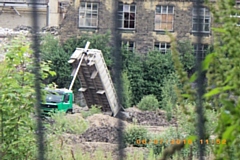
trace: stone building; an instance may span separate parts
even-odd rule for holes
[[[157,0],[83,0],[74,1],[73,5],[70,7],[62,24],[61,25],[61,37],[63,41],[68,38],[74,36],[79,36],[83,33],[93,34],[96,33],[106,33],[108,30],[111,31],[113,45],[115,46],[121,44],[127,44],[130,50],[134,49],[141,53],[145,53],[150,50],[156,48],[160,50],[164,53],[170,48],[170,40],[169,36],[165,34],[165,30],[166,30],[173,34],[178,40],[189,39],[193,42],[193,46],[196,41],[196,10],[193,5],[193,2],[187,1],[175,1],[165,0],[161,1]],[[200,47],[195,45],[195,50],[199,50],[203,57],[205,52],[212,41],[211,30],[210,30],[212,23],[212,18],[208,8],[203,5],[201,9],[201,32],[203,36]]]

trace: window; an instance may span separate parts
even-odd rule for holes
[[[136,8],[135,4],[130,4],[132,5],[127,4],[119,3],[118,13],[118,17],[120,28],[129,29],[134,29],[135,27],[135,20],[136,12]]]
[[[85,2],[81,2],[80,4],[79,13],[79,27],[97,27],[98,23],[98,4],[96,3]]]
[[[123,41],[122,44],[122,46],[126,47],[127,50],[133,52],[135,49],[135,42],[131,41]]]
[[[156,42],[155,41],[154,48],[158,50],[163,54],[166,54],[169,50],[170,52],[170,47],[171,47],[170,43],[162,42]]]
[[[196,45],[198,44],[193,44],[194,51],[194,55],[197,56],[197,54],[201,54],[200,55],[201,58],[205,58],[206,54],[207,54],[208,48],[209,47],[208,44],[204,44]]]
[[[239,28],[240,24],[240,16],[237,14],[233,15],[230,15],[231,18],[236,19],[236,23],[237,21],[236,26],[238,26]]]
[[[156,7],[155,16],[155,30],[165,30],[172,31],[173,29],[174,12],[174,7],[172,6],[158,6]]]
[[[198,19],[197,13],[197,9],[195,8],[193,8],[192,15],[192,22],[193,26],[192,31],[195,32],[197,31],[209,33],[210,31],[210,22],[211,18],[209,9],[205,8],[201,8],[199,9],[200,11],[200,17],[199,15],[200,21],[199,19],[200,25],[199,24],[200,28],[198,30],[198,24],[197,24],[198,22],[197,17]]]

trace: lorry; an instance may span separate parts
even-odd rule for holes
[[[71,75],[73,78],[71,83],[69,89],[63,89],[47,90],[48,93],[46,97],[46,102],[42,104],[42,108],[43,112],[48,112],[53,110],[56,111],[60,111],[69,112],[73,113],[73,106],[74,96],[72,90],[76,78],[80,79],[81,87],[78,91],[82,93],[86,102],[87,106],[90,107],[94,105],[100,106],[103,112],[111,111],[113,117],[118,115],[119,111],[123,111],[123,108],[119,102],[109,71],[107,67],[101,50],[93,49],[88,49],[90,42],[87,42],[85,48],[77,48],[71,56],[68,63],[72,65],[73,70]]]
[[[45,90],[46,92],[46,96],[45,103],[44,101],[41,105],[41,110],[42,108],[43,115],[47,115],[50,112],[62,111],[68,113],[73,113],[73,108],[74,96],[73,92],[67,89],[50,89],[46,88]]]

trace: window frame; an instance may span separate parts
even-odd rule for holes
[[[171,43],[169,42],[154,42],[154,49],[156,49],[162,53],[160,54],[167,54],[169,50],[171,53]],[[164,44],[164,48],[161,48],[162,44]],[[156,43],[158,46],[159,47],[156,47]],[[169,44],[169,48],[167,47]],[[165,52],[162,52],[163,51]]]
[[[154,30],[157,31],[166,31],[164,30],[170,31],[174,31],[174,23],[175,7],[172,5],[158,5],[155,7],[155,11],[154,26]],[[172,20],[171,25],[172,23],[172,29],[156,29],[156,27],[157,23],[161,26],[162,23],[164,23],[168,24],[170,22],[165,21],[167,22],[162,22],[163,21],[159,20],[160,22],[155,22],[157,21],[156,19],[156,15],[163,15],[165,14],[168,18],[168,15],[172,15]],[[157,13],[157,7],[161,7],[161,12],[159,13]],[[172,7],[173,8],[172,13],[167,12],[169,11],[169,7]],[[168,7],[165,9],[167,9],[166,13],[163,13],[163,7]]]
[[[96,2],[80,2],[79,10],[78,15],[79,13],[78,18],[79,16],[78,27],[81,28],[98,28],[99,19],[98,21],[99,15],[99,3]],[[85,4],[85,7],[83,11],[81,7],[81,5],[83,3]],[[87,20],[90,20],[90,23],[91,25],[85,25],[87,24]],[[93,20],[96,20],[96,25],[92,25],[93,24]],[[80,18],[81,17],[81,13],[85,14],[84,15],[84,18]],[[87,14],[90,14],[91,16],[91,18],[87,18]],[[88,4],[92,5],[91,6],[91,9],[88,9]],[[96,5],[96,10],[94,9],[93,8],[94,5]],[[96,15],[95,19],[94,17],[93,19],[93,15]],[[83,23],[82,25],[81,22]],[[81,20],[82,19],[82,21]]]
[[[196,51],[197,53],[198,51],[198,55],[200,53],[201,54],[201,58],[204,59],[206,57],[207,53],[207,52],[209,48],[209,44],[208,44],[202,43],[204,44],[192,44],[193,46],[193,53],[196,58],[197,54]],[[197,47],[197,51],[195,49],[196,45]],[[204,49],[205,47],[206,45],[207,47],[206,48],[208,49]],[[201,50],[198,49],[201,48]]]
[[[118,9],[117,14],[118,14],[117,18],[119,25],[118,24],[118,29],[131,30],[135,30],[136,28],[136,17],[137,5],[135,3],[129,4],[127,4],[120,2],[118,4]],[[129,19],[125,20],[125,17],[124,13],[128,13],[129,15]],[[128,27],[124,27],[124,21],[127,21],[129,24],[128,23],[129,27],[127,28]],[[131,25],[130,23],[131,21],[135,22],[133,23],[134,27],[132,28],[130,28],[130,24]],[[132,21],[131,18],[130,17],[131,13],[134,14],[134,18]],[[128,8],[129,11],[127,12],[124,11],[124,7]],[[131,6],[134,6],[134,11],[131,11]],[[121,5],[121,8],[122,6],[121,10],[119,10]]]
[[[122,48],[124,44],[125,45],[128,47],[126,47],[127,51],[134,52],[136,49],[136,45],[135,41],[129,40],[122,40],[121,43]],[[133,45],[133,47],[131,47],[131,50],[129,46],[130,43],[134,44]]]
[[[195,12],[196,11],[196,7],[193,7],[192,10],[192,32],[195,33],[197,32],[210,34],[211,32],[211,16],[210,9],[206,8],[207,7],[202,7],[200,8],[200,12],[202,12],[203,9],[204,11],[202,16],[202,14],[200,15],[200,19],[203,19],[204,22],[202,23],[201,24],[202,29],[206,28],[204,26],[207,24],[208,24],[209,31],[204,30],[200,31],[202,30],[197,31],[199,30],[194,30],[194,25],[197,25],[198,26],[197,22],[194,22],[194,19],[197,19],[197,16]],[[206,18],[207,19],[210,21],[207,23],[205,22]],[[206,14],[206,10],[209,14],[209,15]]]

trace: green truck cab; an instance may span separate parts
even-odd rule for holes
[[[67,113],[73,113],[73,107],[74,97],[73,92],[67,89],[45,89],[46,93],[46,98],[45,102],[41,103],[41,109],[43,114],[45,115],[49,113],[49,112],[53,112],[60,111]]]

